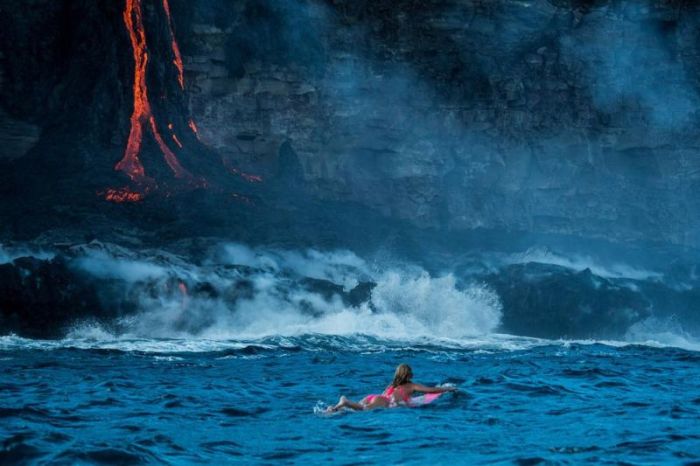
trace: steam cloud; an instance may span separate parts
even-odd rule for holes
[[[490,333],[499,325],[501,311],[498,297],[483,285],[460,286],[451,274],[435,277],[417,267],[383,269],[374,267],[349,251],[322,252],[315,250],[297,251],[250,248],[240,244],[227,244],[217,248],[200,266],[161,252],[137,255],[118,248],[113,251],[98,247],[73,261],[75,267],[99,279],[117,281],[116,299],[136,299],[136,312],[120,319],[115,331],[125,337],[235,339],[315,333],[338,335],[363,334],[399,340],[419,337],[458,338]],[[377,285],[354,304],[341,296],[370,281]]]

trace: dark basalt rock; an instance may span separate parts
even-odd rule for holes
[[[129,331],[129,319],[117,319],[124,316],[151,317],[164,307],[171,310],[160,322],[174,331],[197,335],[212,327],[222,312],[237,313],[239,303],[267,297],[297,308],[309,316],[321,318],[328,310],[320,301],[335,302],[347,307],[372,306],[372,292],[377,284],[357,273],[358,284],[350,290],[331,279],[312,278],[290,269],[271,269],[240,265],[199,264],[196,260],[162,250],[130,250],[113,245],[94,242],[84,245],[62,246],[54,259],[22,257],[0,265],[0,335],[10,333],[33,338],[61,338],[75,322],[97,322],[114,333]],[[502,306],[501,332],[517,335],[546,338],[601,339],[621,339],[637,331],[643,333],[649,327],[677,330],[692,337],[700,335],[700,318],[697,314],[700,291],[696,264],[675,264],[665,273],[638,273],[635,278],[607,278],[594,274],[590,269],[578,270],[557,265],[529,262],[507,265],[478,272],[466,271],[457,274],[464,283],[475,281],[486,284],[497,294]]]
[[[346,306],[356,307],[365,302],[369,302],[372,290],[376,285],[376,283],[365,281],[359,283],[351,289],[347,290],[341,285],[327,280],[311,278],[303,278],[300,283],[310,292],[319,294],[327,300],[331,300],[334,296],[338,296]]]
[[[588,269],[577,271],[558,266],[535,263],[510,265],[496,274],[489,275],[485,280],[498,292],[503,308],[502,328],[504,332],[519,335],[547,338],[621,338],[632,325],[651,315],[651,304],[641,293],[623,285],[595,275]]]
[[[172,330],[197,335],[215,324],[217,308],[235,314],[238,302],[255,299],[261,291],[257,288],[256,279],[266,272],[254,267],[234,265],[199,269],[201,275],[196,277],[184,272],[174,256],[160,250],[141,254],[109,244],[92,242],[88,244],[66,246],[53,258],[21,257],[0,266],[0,335],[13,333],[23,337],[51,339],[63,338],[72,325],[82,322],[96,322],[109,331],[117,333],[127,330],[125,321],[118,318],[150,313],[169,306],[173,311],[167,322]],[[308,277],[293,273],[281,272],[271,293],[283,301],[300,292],[329,301],[339,299],[346,306],[358,306],[370,300],[370,293],[376,284],[364,281],[349,290],[329,280]],[[320,317],[324,311],[316,307],[313,300],[301,299],[298,303],[301,312]],[[130,264],[145,264],[158,271],[138,275],[139,266]]]
[[[69,268],[64,259],[59,257],[49,260],[43,260],[31,257],[16,258],[12,263],[0,264],[0,334],[15,333],[22,336],[37,338],[57,338],[63,336],[70,325],[77,320],[83,318],[104,318],[108,316],[99,299],[95,288]]]

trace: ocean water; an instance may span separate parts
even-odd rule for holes
[[[244,341],[228,340],[128,338],[71,338],[53,341],[28,340],[12,336],[0,337],[0,464],[521,464],[700,464],[700,352],[656,345],[552,341],[496,335],[462,340],[417,339],[400,341],[362,335],[339,336],[312,334],[291,337],[270,337]],[[329,417],[317,415],[313,408],[336,401],[342,393],[354,400],[382,390],[389,382],[396,365],[403,362],[412,365],[416,381],[427,384],[453,383],[460,389],[427,406],[344,413]]]
[[[429,267],[380,256],[362,258],[349,251],[284,250],[223,243],[181,256],[165,250],[132,249],[94,242],[58,251],[0,248],[0,264],[12,264],[24,280],[25,297],[45,281],[17,257],[31,256],[57,269],[67,282],[79,284],[64,290],[88,290],[100,305],[91,311],[82,308],[75,319],[54,322],[54,340],[20,338],[10,333],[0,337],[0,464],[523,464],[700,464],[700,323],[697,312],[700,284],[696,262],[663,268],[647,261],[632,262],[530,249],[517,254],[495,253],[470,255]],[[454,385],[460,389],[426,406],[324,416],[317,412],[344,395],[356,400],[386,388],[398,363],[411,364],[417,383]],[[28,322],[25,331],[44,331],[51,314]],[[513,336],[511,328],[531,329],[550,339]],[[587,335],[592,340],[576,340],[565,332]],[[523,274],[514,273],[513,264],[524,265]],[[80,293],[69,302],[82,306]]]

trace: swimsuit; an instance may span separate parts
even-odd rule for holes
[[[381,394],[372,394],[367,396],[365,404],[370,404],[377,398],[381,398],[385,399],[390,407],[396,407],[397,403],[395,400],[394,393],[396,388],[400,388],[400,393],[402,400],[406,405],[410,405],[410,399],[407,395],[403,386],[396,387],[390,386]]]

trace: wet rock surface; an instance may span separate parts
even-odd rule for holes
[[[419,268],[396,264],[369,276],[361,259],[344,251],[324,254],[317,251],[253,250],[246,247],[214,243],[204,238],[167,249],[130,248],[99,242],[58,246],[38,254],[24,250],[0,249],[0,332],[35,338],[62,338],[73,328],[91,326],[118,335],[172,338],[180,336],[210,338],[215,331],[237,332],[258,320],[279,325],[312,325],[319,322],[341,322],[349,316],[360,315],[365,319],[413,319],[417,309],[433,303],[426,311],[426,319],[439,321],[445,312],[468,313],[474,309],[453,309],[454,303],[439,287],[445,272],[422,272],[422,279],[412,282],[423,291],[416,291],[415,302],[402,302],[401,294],[387,294],[390,286],[403,283],[390,271],[399,269],[409,282]],[[667,331],[690,337],[700,335],[700,321],[697,315],[698,289],[697,264],[673,265],[661,273],[650,273],[629,268],[610,271],[540,262],[503,260],[503,255],[491,254],[456,261],[453,275],[459,280],[458,291],[476,284],[493,292],[500,315],[499,332],[528,337],[578,339],[644,340],[648,334]],[[387,299],[399,299],[399,305],[387,306]]]
[[[98,299],[96,290],[68,268],[64,258],[44,260],[31,257],[21,257],[10,263],[0,264],[0,331],[4,334],[11,333],[34,338],[58,338],[64,336],[71,324],[80,319],[104,319],[106,316]]]
[[[501,325],[509,333],[547,338],[562,338],[575,339],[588,338],[621,339],[632,325],[643,320],[651,315],[651,304],[638,290],[595,275],[588,269],[579,272],[557,266],[533,263],[512,265],[485,280],[495,288],[502,301],[504,318]]]

